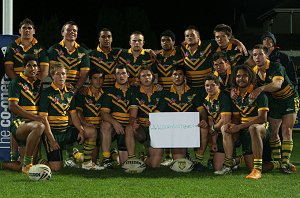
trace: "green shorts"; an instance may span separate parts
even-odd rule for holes
[[[10,130],[11,133],[17,142],[18,146],[23,147],[27,146],[26,145],[26,141],[24,140],[18,140],[16,137],[16,133],[17,129],[20,125],[22,122],[20,119],[16,119],[18,120],[14,120],[11,125]]]
[[[72,143],[77,142],[78,133],[79,131],[73,126],[74,127],[69,127],[66,132],[63,133],[55,131],[52,131],[53,134],[55,139],[58,143],[60,145],[60,149],[58,150],[52,150],[48,141],[45,135],[43,135],[43,138],[42,138],[45,149],[47,156],[48,161],[63,161],[63,155],[62,151],[65,150],[67,145]]]
[[[269,115],[270,117],[276,119],[280,119],[285,115],[295,113],[297,114],[299,109],[299,97],[296,97],[292,96],[288,98],[283,100],[278,100],[274,99],[271,97],[269,97],[269,110],[270,108]]]

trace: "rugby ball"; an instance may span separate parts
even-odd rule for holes
[[[125,161],[123,165],[122,166],[122,167],[126,173],[140,173],[144,171],[146,167],[145,163],[142,160],[138,159],[127,159],[129,160]]]
[[[190,172],[193,168],[193,162],[185,158],[181,158],[183,159],[177,159],[173,161],[170,165],[170,169],[176,172]]]
[[[52,172],[50,168],[46,165],[42,164],[35,164],[37,165],[33,165],[29,170],[28,175],[30,179],[36,181],[45,180],[49,180],[51,178]]]

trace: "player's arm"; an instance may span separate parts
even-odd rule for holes
[[[35,115],[27,111],[20,106],[19,107],[18,101],[14,100],[9,100],[9,110],[14,114],[26,119],[29,119],[35,121],[42,121],[42,120],[41,116],[37,115]]]
[[[51,128],[49,122],[47,118],[47,114],[45,112],[44,118],[45,118],[43,122],[43,123],[45,127],[45,128],[44,132],[52,149],[56,150],[60,149],[60,147],[58,143],[54,137],[53,132],[52,134]],[[40,115],[43,115],[43,113],[40,113]]]
[[[14,66],[15,65],[11,62],[6,62],[4,63],[5,71],[6,75],[11,79],[17,78],[16,77],[16,73],[15,73],[13,68]]]
[[[110,111],[109,109],[101,109],[101,116],[102,120],[108,122],[112,124],[114,129],[115,129],[116,133],[120,134],[124,134],[124,129],[120,123],[111,116]]]
[[[83,114],[83,110],[78,108],[76,108],[78,117],[80,121],[80,123],[84,126],[94,127],[94,125],[87,122]]]
[[[70,111],[69,111],[72,121],[74,125],[77,129],[79,131],[77,140],[79,140],[79,142],[81,145],[84,141],[85,134],[85,130],[80,121],[78,117],[77,112],[76,110],[72,110]]]
[[[231,126],[231,128],[229,129],[231,133],[235,133],[238,132],[243,129],[249,128],[251,125],[256,124],[264,124],[267,120],[267,115],[268,109],[262,109],[258,111],[258,116],[256,116],[251,120],[245,123],[240,124]]]
[[[49,63],[43,62],[41,63],[40,64],[40,70],[38,78],[42,81],[43,80],[48,76],[49,72]]]
[[[259,96],[261,92],[269,92],[271,93],[277,91],[281,88],[283,81],[284,83],[284,78],[280,76],[276,76],[274,77],[273,78],[271,83],[270,83],[259,87],[254,90],[253,91],[251,94],[251,98],[254,99],[255,99]]]

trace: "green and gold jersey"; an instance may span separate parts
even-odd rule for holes
[[[257,64],[253,69],[257,76],[257,85],[260,86],[271,83],[274,78],[278,78],[283,80],[283,82],[281,88],[277,91],[271,93],[270,95],[276,100],[283,100],[290,97],[294,97],[298,96],[297,92],[294,89],[294,87],[288,77],[285,68],[278,63],[272,62],[271,63],[268,59],[267,62],[266,71],[265,75],[263,75],[259,72]]]
[[[19,106],[25,110],[35,115],[37,115],[39,110],[39,104],[40,96],[42,88],[42,82],[38,79],[37,78],[32,82],[30,82],[26,76],[25,77],[23,73],[19,73],[21,74],[18,76],[10,82],[9,87],[8,94],[8,101],[17,101]],[[13,115],[13,121],[17,121],[16,120],[28,122],[32,120],[24,119],[21,116]]]
[[[104,92],[103,89],[101,89],[98,96],[95,96],[92,92],[90,87],[89,85],[88,90],[86,95],[84,95],[80,93],[76,95],[76,109],[80,111],[82,111],[83,115],[88,123],[93,124],[96,128],[100,128],[101,119],[100,115],[100,111],[102,103],[103,96]]]
[[[231,72],[231,67],[230,65],[227,69],[226,73],[224,74],[220,74],[216,71],[215,70],[213,74],[219,78],[220,86],[221,89],[230,92],[231,87],[232,83],[232,79],[231,75],[232,71]]]
[[[187,46],[183,46],[181,47],[181,51],[184,57],[184,62],[186,66],[187,74],[187,83],[190,87],[195,88],[204,86],[204,81],[205,77],[212,73],[212,63],[211,56],[213,44],[211,41],[200,41],[198,45],[198,49],[194,52],[190,52],[187,48]]]
[[[115,68],[118,63],[118,58],[122,51],[122,49],[118,48],[112,48],[109,53],[104,53],[98,45],[97,49],[90,52],[90,67],[91,71],[95,69],[96,68],[100,68],[103,72],[105,76],[103,84],[103,87],[113,87],[115,83],[115,75],[114,77]]]
[[[131,48],[129,49],[123,49],[122,53],[120,55],[119,59],[119,63],[122,64],[127,65],[127,69],[130,74],[129,79],[128,79],[130,84],[134,83],[139,81],[138,77],[138,73],[141,67],[143,66],[147,66],[151,68],[152,70],[156,67],[156,63],[153,63],[153,60],[152,60],[149,52],[147,52],[143,49],[138,57],[134,57],[132,52]]]
[[[69,82],[75,84],[79,78],[79,74],[80,70],[90,71],[90,59],[88,55],[88,51],[77,43],[75,43],[75,50],[71,51],[68,51],[65,47],[65,45],[63,41],[59,43],[55,44],[48,49],[49,59],[51,61],[58,61],[64,64],[68,70],[66,83],[67,82]]]
[[[29,54],[33,54],[37,56],[38,58],[39,65],[42,66],[49,67],[49,58],[48,58],[46,50],[41,46],[35,38],[33,39],[30,47],[26,48],[21,44],[21,39],[19,38],[15,40],[15,42],[9,45],[6,50],[5,57],[5,64],[13,64],[14,70],[14,72],[18,75],[23,72],[24,68],[23,60],[24,60],[25,55]]]
[[[242,96],[240,93],[239,88],[237,91],[238,96],[234,101],[233,99],[234,107],[233,111],[234,113],[238,112],[240,114],[241,118],[241,123],[245,123],[248,122],[258,115],[258,111],[263,111],[261,110],[269,111],[268,103],[268,99],[266,95],[263,93],[262,93],[253,101],[249,96],[253,90],[253,85],[250,85],[245,95]]]
[[[242,64],[246,61],[247,57],[242,54],[237,48],[238,47],[230,42],[229,43],[227,47],[228,48],[222,49],[218,46],[213,52],[212,54],[216,52],[222,51],[226,52],[228,60],[229,61],[232,68],[237,65]]]
[[[43,89],[39,105],[39,114],[47,116],[52,132],[58,133],[62,133],[67,132],[68,125],[69,121],[69,112],[76,111],[75,101],[74,94],[71,92],[65,87],[61,90],[55,85],[52,82],[51,86],[47,87],[48,88]]]
[[[161,100],[163,99],[164,95],[164,91],[158,91],[156,87],[154,85],[152,92],[152,93],[149,97],[145,92],[145,91],[142,87],[138,87],[134,88],[132,96],[130,100],[130,108],[138,108],[138,115],[137,115],[139,123],[143,125],[149,121],[149,113],[153,113],[153,112],[157,111],[157,109]]]
[[[133,88],[128,85],[128,88],[126,92],[122,91],[119,85],[116,83],[114,87],[111,87],[107,89],[104,93],[103,99],[103,103],[101,109],[102,110],[108,110],[114,119],[116,119],[121,125],[125,126],[129,124],[129,102],[132,94],[132,90]]]
[[[171,53],[169,56],[166,56],[163,50],[156,56],[156,68],[154,68],[153,72],[158,74],[158,84],[162,85],[164,89],[165,90],[169,90],[172,84],[171,75],[172,77],[172,70],[175,65],[184,65],[184,59],[181,52],[179,48],[176,47]]]
[[[166,91],[162,102],[159,104],[158,111],[163,112],[195,112],[200,111],[201,108],[203,108],[203,99],[196,90],[191,88],[187,85],[185,85],[184,89],[185,89],[183,94],[178,94],[175,89],[173,85],[172,85],[169,91]]]
[[[221,118],[222,113],[223,114],[226,114],[231,115],[232,113],[233,104],[231,99],[229,93],[223,90],[220,90],[216,95],[214,98],[209,98],[208,94],[207,96],[204,100],[203,105],[207,112],[208,112],[208,116],[212,117],[215,125],[216,124],[217,124]]]

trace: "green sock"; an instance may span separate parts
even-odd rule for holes
[[[26,156],[25,154],[24,159],[24,166],[29,165],[27,164],[32,164],[33,160],[33,156]]]

